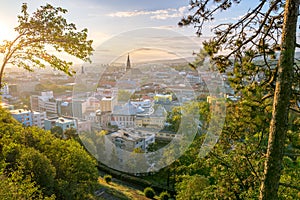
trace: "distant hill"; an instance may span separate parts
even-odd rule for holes
[[[133,68],[135,65],[142,64],[173,64],[171,65],[176,64],[186,64],[190,62],[194,61],[195,58],[193,57],[187,57],[187,58],[171,59],[163,59],[155,60],[145,61],[137,62],[133,63]],[[114,65],[124,65],[124,63],[114,63]]]

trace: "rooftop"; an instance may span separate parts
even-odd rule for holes
[[[110,133],[109,136],[113,138],[121,138],[125,140],[132,141],[136,141],[145,138],[153,136],[155,136],[155,134],[153,133],[143,131],[127,130],[121,129],[123,130],[119,130],[116,132]]]
[[[48,118],[49,121],[54,121],[58,123],[69,123],[74,121],[74,119],[65,117],[54,117],[52,118]]]
[[[31,113],[29,112],[31,111],[22,109],[18,109],[16,110],[11,110],[10,113],[13,114],[24,114]]]

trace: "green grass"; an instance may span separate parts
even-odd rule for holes
[[[99,177],[98,181],[100,185],[101,185],[106,188],[106,193],[115,197],[122,200],[147,200],[149,199],[145,197],[142,191],[132,188],[119,184],[113,182],[113,181],[108,184],[105,181],[102,177]],[[98,199],[102,199],[104,198],[100,198]]]

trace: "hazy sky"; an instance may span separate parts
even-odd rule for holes
[[[94,40],[94,48],[98,47],[101,43],[110,39],[121,33],[147,27],[152,27],[175,31],[188,37],[193,36],[196,44],[200,44],[202,39],[195,37],[196,30],[192,27],[178,28],[177,24],[183,16],[187,15],[189,11],[189,7],[188,6],[189,0],[71,0],[50,0],[46,1],[36,0],[27,1],[29,11],[31,12],[35,10],[40,6],[49,3],[55,6],[60,6],[68,10],[66,17],[68,21],[76,24],[79,29],[88,28],[89,32],[89,37]],[[0,9],[0,42],[4,39],[12,39],[13,35],[13,29],[17,24],[17,15],[20,11],[21,6],[24,0],[0,0],[1,4]],[[248,9],[259,0],[244,1],[242,5],[236,6],[228,12],[221,13],[216,22],[205,25],[204,34],[205,37],[210,36],[210,28],[216,23],[231,21],[238,18],[248,10]],[[173,42],[177,39],[173,37]]]

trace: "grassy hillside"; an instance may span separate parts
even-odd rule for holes
[[[99,177],[98,181],[101,186],[102,184],[102,189],[100,189],[100,193],[102,193],[103,194],[99,195],[99,199],[108,199],[112,200],[116,199],[125,200],[147,200],[149,199],[145,197],[142,191],[123,185],[114,181],[110,182],[109,184],[105,182],[103,178],[101,177]]]

